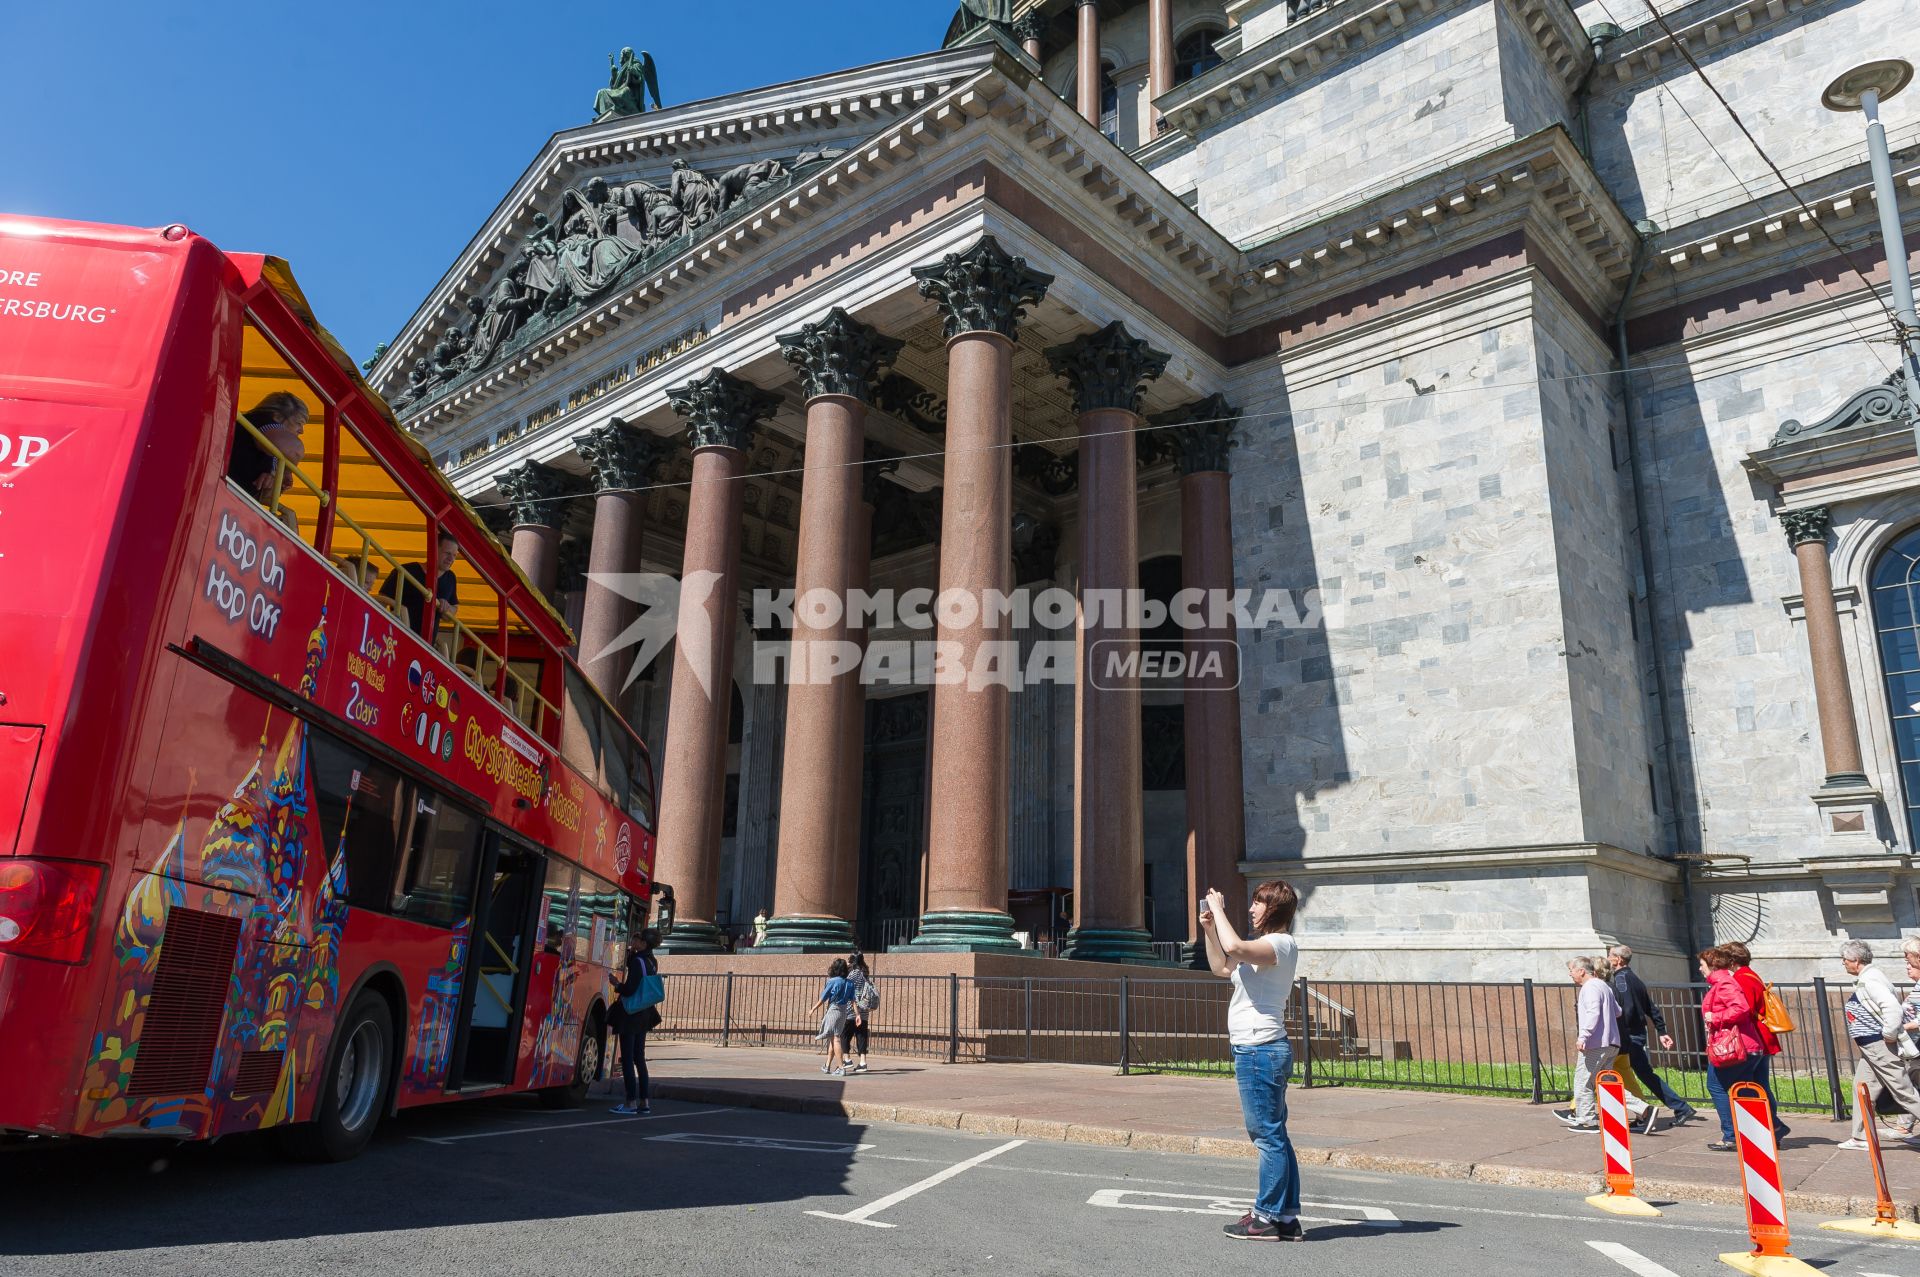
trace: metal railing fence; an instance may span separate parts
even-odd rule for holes
[[[1233,1067],[1226,1023],[1230,984],[1172,969],[1143,969],[1109,978],[876,976],[883,1003],[869,1015],[871,1049],[878,1054],[951,1062],[1041,1062],[1102,1065],[1123,1071],[1228,1075]],[[1508,1095],[1546,1104],[1570,1095],[1576,1057],[1577,991],[1572,984],[1315,981],[1297,981],[1286,1018],[1296,1060],[1296,1085],[1351,1085]],[[669,973],[659,1037],[732,1046],[819,1047],[820,1017],[811,1011],[823,988],[820,976]],[[1844,1032],[1845,988],[1819,981],[1775,987],[1797,1025],[1771,1063],[1771,1081],[1780,1109],[1849,1115],[1854,1051]],[[1674,1046],[1667,1048],[1650,1032],[1650,1058],[1665,1082],[1690,1103],[1708,1106],[1700,985],[1654,985],[1649,987]]]

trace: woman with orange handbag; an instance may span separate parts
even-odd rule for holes
[[[1781,1118],[1777,1099],[1771,1084],[1771,1062],[1783,1049],[1777,1033],[1791,1029],[1776,1030],[1768,1021],[1771,987],[1751,968],[1751,954],[1746,944],[1735,941],[1722,946],[1734,960],[1733,972],[1756,1013],[1756,1028],[1762,1047],[1758,1060],[1757,1082],[1766,1092],[1773,1117],[1776,1140],[1787,1138],[1791,1131]]]
[[[1757,1082],[1763,1050],[1754,1006],[1734,974],[1734,957],[1723,947],[1713,947],[1699,954],[1699,971],[1709,986],[1702,1003],[1702,1016],[1707,1030],[1708,1088],[1721,1124],[1721,1139],[1706,1145],[1712,1151],[1733,1151],[1737,1149],[1729,1090],[1740,1082]]]

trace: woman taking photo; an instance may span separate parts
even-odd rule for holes
[[[1258,1194],[1252,1211],[1224,1230],[1231,1239],[1263,1241],[1301,1241],[1305,1238],[1299,1219],[1301,1196],[1298,1162],[1288,1135],[1286,1089],[1294,1062],[1284,1020],[1297,968],[1298,947],[1290,931],[1299,900],[1292,886],[1274,879],[1256,888],[1249,909],[1249,938],[1242,939],[1227,914],[1222,892],[1210,890],[1199,918],[1211,971],[1234,985],[1228,1011],[1228,1030],[1245,1126],[1259,1153]]]
[[[1729,1092],[1738,1083],[1759,1081],[1763,1048],[1757,1022],[1758,1009],[1751,1002],[1734,973],[1735,957],[1722,946],[1703,951],[1699,956],[1699,971],[1709,986],[1702,1003],[1702,1016],[1707,1030],[1708,1088],[1721,1124],[1721,1139],[1706,1145],[1711,1151],[1732,1151],[1736,1148],[1733,1116]]]

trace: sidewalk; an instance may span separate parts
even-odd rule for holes
[[[1232,1080],[1117,1073],[1089,1066],[1030,1064],[946,1064],[874,1055],[870,1073],[841,1079],[821,1075],[822,1054],[660,1040],[648,1052],[654,1094],[659,1097],[841,1115],[855,1120],[900,1122],[998,1134],[1228,1157],[1251,1157]],[[1290,1089],[1290,1128],[1303,1163],[1591,1193],[1602,1188],[1598,1138],[1564,1131],[1546,1108],[1516,1100],[1374,1089]],[[1781,1148],[1785,1185],[1796,1226],[1810,1227],[1823,1217],[1874,1214],[1872,1175],[1864,1153],[1836,1150],[1848,1127],[1814,1114],[1786,1114],[1793,1131]],[[1718,1131],[1710,1109],[1688,1127],[1633,1138],[1639,1195],[1648,1200],[1740,1204],[1738,1157],[1705,1150]],[[1890,1186],[1900,1218],[1914,1220],[1920,1196],[1920,1153],[1895,1144],[1886,1150]]]

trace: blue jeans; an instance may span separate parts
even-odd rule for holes
[[[1234,1067],[1246,1129],[1259,1154],[1259,1190],[1253,1211],[1268,1220],[1297,1218],[1301,1203],[1298,1162],[1287,1131],[1286,1090],[1294,1061],[1289,1040],[1282,1038],[1272,1043],[1233,1047]]]
[[[1709,1064],[1707,1071],[1707,1086],[1720,1122],[1722,1141],[1728,1143],[1736,1142],[1729,1090],[1740,1082],[1760,1082],[1763,1056],[1750,1056],[1739,1064],[1719,1065]]]

